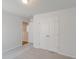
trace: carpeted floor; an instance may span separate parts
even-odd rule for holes
[[[33,48],[26,48],[26,50],[19,55],[14,58],[15,59],[75,59],[73,58],[72,58],[58,54],[54,52],[51,52],[46,50]]]
[[[32,44],[28,45],[29,46],[25,45],[24,47],[20,47],[8,52],[9,53],[4,54],[2,59],[74,59],[76,58],[72,58],[58,54],[57,53],[46,50],[41,49],[33,48]]]

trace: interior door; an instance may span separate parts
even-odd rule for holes
[[[56,17],[51,19],[50,18],[40,19],[40,48],[53,51],[57,51],[57,47],[58,33],[58,25]]]

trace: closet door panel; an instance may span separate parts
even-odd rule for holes
[[[51,18],[49,17],[45,18],[40,18],[40,48],[53,51],[57,51],[57,45],[58,47],[57,43],[58,45],[57,39],[58,41],[58,29],[57,31],[58,27],[58,23],[54,20],[58,20],[57,19],[56,17]]]

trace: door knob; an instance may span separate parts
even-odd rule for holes
[[[50,35],[46,35],[46,37],[50,37]]]

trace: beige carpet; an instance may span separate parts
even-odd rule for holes
[[[52,52],[46,50],[33,48],[26,48],[24,52],[23,52],[19,55],[14,58],[15,59],[75,59],[73,58],[72,58],[65,56]]]

